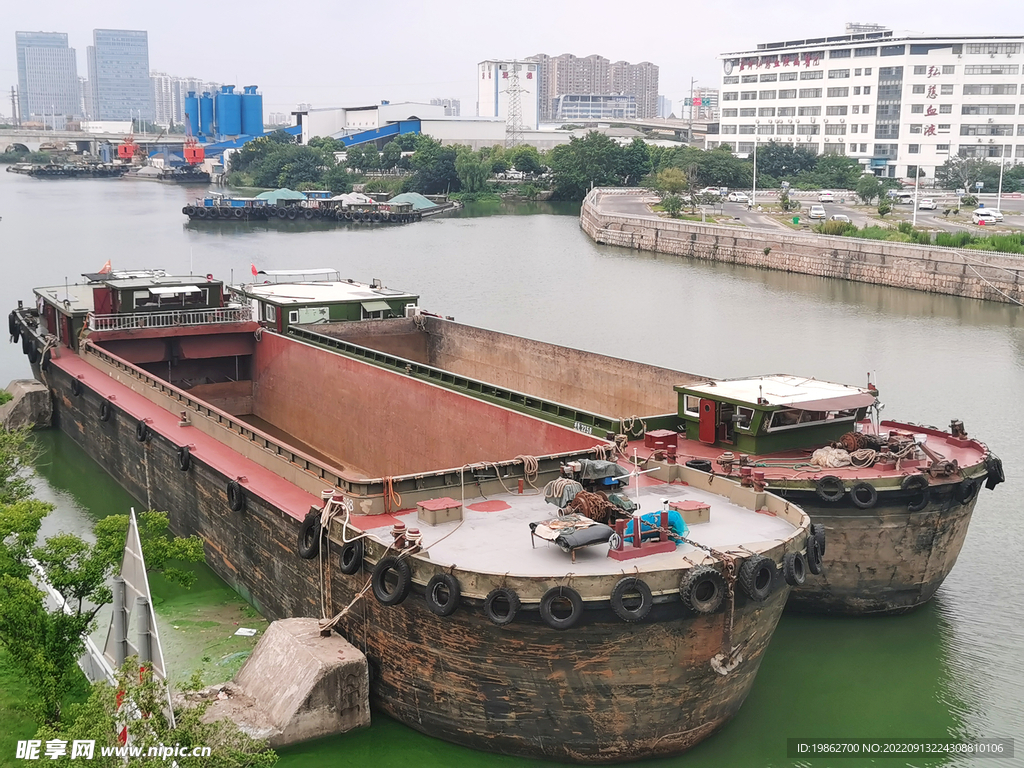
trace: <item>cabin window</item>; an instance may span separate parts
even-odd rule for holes
[[[748,431],[750,428],[755,409],[741,406],[737,406],[736,410],[737,420],[737,427]]]
[[[268,304],[264,304],[264,319],[269,322],[276,322],[276,309],[274,305]]]
[[[842,421],[853,420],[856,415],[856,409],[837,411],[811,411],[796,409],[783,409],[773,413],[767,431],[771,432],[816,424],[822,424],[832,421]]]
[[[695,416],[699,416],[699,408],[700,398],[693,395],[684,395],[684,413]]]
[[[298,323],[299,319],[299,313],[296,309],[289,312],[288,320],[289,324],[294,324]]]

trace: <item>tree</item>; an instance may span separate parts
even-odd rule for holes
[[[352,191],[352,182],[351,177],[344,166],[340,164],[329,170],[324,174],[323,181],[324,187],[336,195]]]
[[[462,190],[472,193],[478,192],[484,189],[491,174],[492,160],[484,154],[472,152],[468,147],[461,147],[458,151],[455,163],[456,169]]]
[[[687,189],[687,178],[685,173],[681,169],[672,167],[664,169],[657,174],[655,178],[655,185],[657,189],[671,194],[676,195]]]
[[[783,144],[776,141],[771,141],[758,149],[758,173],[781,180],[790,178],[814,168],[819,161],[818,156],[805,147],[796,147],[792,144]]]
[[[814,174],[818,185],[823,188],[854,189],[862,174],[862,167],[857,160],[843,155],[826,154],[819,157],[814,168]]]
[[[649,147],[641,138],[637,137],[621,152],[621,162],[620,171],[625,185],[636,185],[640,179],[652,171],[652,164]]]
[[[227,768],[269,768],[277,763],[278,757],[263,741],[251,738],[230,721],[203,722],[212,700],[175,706],[176,728],[172,729],[164,711],[167,699],[165,682],[154,680],[151,669],[141,669],[136,658],[132,658],[118,671],[116,687],[103,682],[94,684],[87,702],[72,707],[71,716],[59,724],[45,724],[34,737],[43,742],[58,740],[66,742],[69,754],[45,762],[49,765],[76,768],[82,761],[69,755],[75,740],[93,740],[95,745],[93,756],[88,765],[100,768],[124,768],[126,757],[102,755],[103,749],[121,747],[120,733],[126,727],[128,741],[132,747],[140,748],[141,756],[133,756],[128,764],[142,768],[166,768],[169,764],[184,768],[207,768],[211,765]],[[162,746],[182,748],[186,754],[176,754],[170,762],[166,756],[148,756],[149,748]],[[194,757],[188,754],[195,747],[210,747],[211,753],[204,757]],[[184,687],[186,695],[199,688],[199,680],[195,678]],[[144,717],[133,717],[125,712],[143,713]]]
[[[364,147],[360,145],[346,147],[346,165],[354,170],[359,171],[363,170],[366,166],[364,156]]]
[[[511,149],[506,152],[506,156],[516,170],[520,171],[527,174],[538,174],[542,172],[544,167],[539,152],[536,147],[529,145],[522,144]]]
[[[621,148],[606,136],[593,130],[583,138],[573,137],[568,144],[559,145],[550,151],[548,158],[554,183],[554,197],[567,200],[581,200],[593,186],[615,186],[622,183],[617,171],[621,166]]]
[[[381,159],[381,167],[385,170],[390,170],[396,167],[401,159],[402,151],[397,141],[393,140],[385,144],[382,150]]]
[[[0,429],[0,504],[9,504],[29,498],[33,491],[33,486],[28,475],[24,470],[32,465],[37,453],[34,443],[30,441],[30,430],[27,428],[18,430]]]
[[[986,167],[994,168],[998,174],[998,167],[980,159],[954,156],[936,169],[936,180],[943,187],[949,189],[963,189],[969,192],[974,188],[975,182],[980,181],[985,174]]]
[[[864,203],[870,205],[873,200],[881,194],[882,190],[882,186],[877,177],[869,175],[864,175],[857,183],[855,189],[856,193]]]
[[[892,209],[891,205],[887,199],[882,199],[879,203],[877,209],[880,216],[884,218],[884,216],[890,213]]]
[[[415,152],[411,159],[411,166],[416,172],[415,176],[409,181],[408,190],[431,194],[457,192],[461,188],[458,174],[455,167],[456,151],[454,147],[443,147],[439,141],[427,136],[418,135]]]
[[[673,218],[677,217],[682,208],[683,204],[681,198],[676,195],[667,195],[662,199],[661,204],[663,209],[670,214]]]

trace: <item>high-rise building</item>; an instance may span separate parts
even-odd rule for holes
[[[126,120],[140,117],[149,121],[154,120],[153,94],[149,68],[148,35],[147,31],[127,30],[95,29],[93,33],[93,45],[88,47],[89,83],[92,91],[93,113],[91,117],[96,120]]]
[[[538,65],[531,61],[503,60],[489,60],[478,63],[478,117],[498,117],[508,120],[509,112],[509,86],[514,81],[513,72],[517,73],[520,92],[519,99],[523,129],[536,129],[539,121],[538,100]]]
[[[719,116],[719,89],[715,88],[702,87],[694,89],[694,99],[700,99],[700,105],[694,108],[694,119],[702,121],[712,122],[717,120]]]
[[[68,47],[67,33],[25,32],[17,31],[16,36],[16,45],[19,91],[19,110],[23,120],[49,118],[55,126],[69,116],[78,116],[81,110],[75,50]]]
[[[1019,111],[1024,45],[1023,36],[996,35],[975,36],[898,34],[884,29],[836,36],[762,44],[753,49],[723,54],[720,133],[709,138],[709,146],[722,144],[743,155],[753,153],[756,142],[776,141],[820,153],[853,156],[865,169],[879,176],[913,178],[919,169],[931,180],[936,168],[955,156],[1003,161],[1024,159],[1024,139],[1015,117]]]
[[[553,57],[546,54],[536,54],[526,60],[536,63],[538,68],[540,103],[540,120],[555,120],[559,104],[558,97],[566,95],[628,95],[635,96],[637,117],[643,119],[656,117],[658,113],[658,67],[648,62],[634,65],[624,61],[612,63],[606,58],[596,55],[577,57],[571,54],[564,54]]]
[[[673,101],[662,95],[658,95],[658,104],[657,117],[662,118],[667,118],[672,115]]]
[[[449,98],[431,98],[429,104],[443,107],[445,116],[460,116],[460,100]]]

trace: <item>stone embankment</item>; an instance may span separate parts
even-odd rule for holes
[[[639,199],[658,200],[649,191],[636,189],[593,189],[584,201],[580,219],[581,227],[596,243],[755,267],[1008,303],[1024,304],[1024,258],[1012,255],[943,247],[819,235],[778,230],[730,227],[680,220],[662,219],[653,214],[640,214]],[[634,204],[623,205],[623,196],[633,196]]]

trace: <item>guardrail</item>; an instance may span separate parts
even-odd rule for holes
[[[175,310],[163,312],[99,315],[90,312],[87,319],[90,331],[127,330],[142,328],[158,328],[246,322],[253,320],[252,309],[248,307],[226,307],[220,308],[189,310]]]

